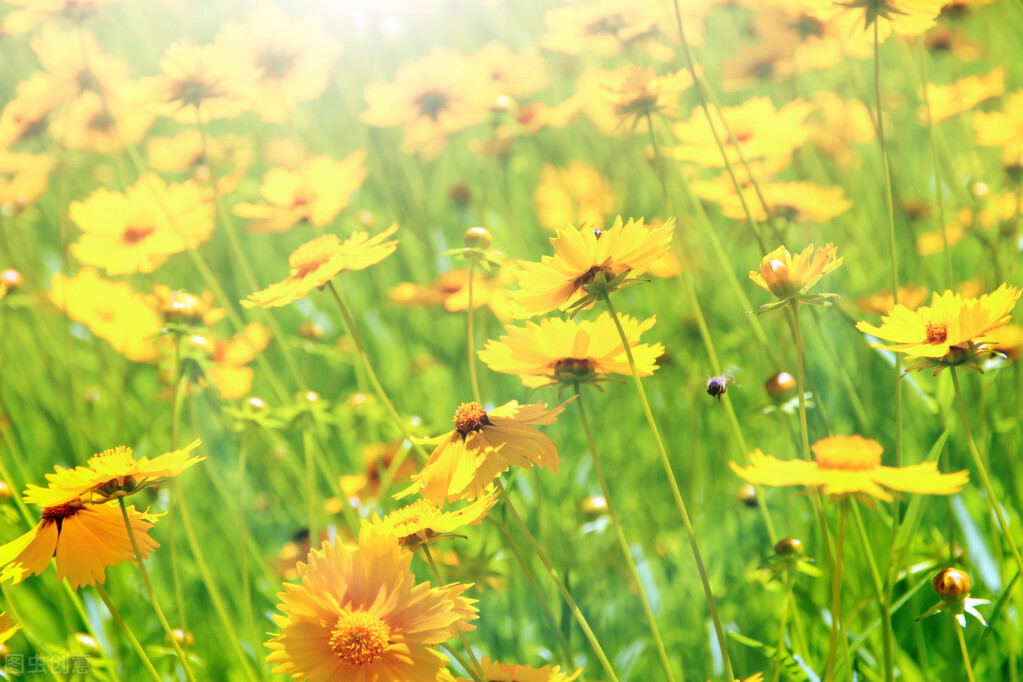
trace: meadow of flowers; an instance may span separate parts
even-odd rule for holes
[[[1018,0],[300,0],[288,3],[180,0],[7,0],[0,4],[0,670],[2,679],[430,682],[1019,680],[1023,664],[1023,377],[1017,309],[1023,277],[1023,4]]]

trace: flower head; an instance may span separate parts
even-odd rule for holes
[[[533,194],[538,219],[543,227],[553,231],[572,225],[585,225],[591,228],[604,228],[606,216],[613,215],[618,204],[610,181],[596,167],[581,161],[572,161],[563,169],[546,163],[541,170],[540,183]]]
[[[897,305],[882,320],[881,327],[876,327],[862,321],[856,325],[860,331],[895,344],[872,343],[872,346],[906,353],[908,359],[921,358],[920,362],[909,367],[907,371],[935,366],[935,374],[944,367],[965,364],[977,369],[976,360],[991,354],[986,344],[989,334],[1010,321],[1012,311],[1020,296],[1020,289],[1004,284],[995,291],[977,298],[966,298],[949,290],[940,295],[933,293],[931,305],[911,310],[903,305]]]
[[[830,244],[815,251],[812,243],[799,253],[791,255],[785,247],[781,246],[763,257],[758,271],[750,271],[749,278],[757,284],[775,295],[780,300],[775,303],[762,306],[761,312],[786,306],[792,300],[807,304],[830,305],[825,299],[836,296],[832,294],[807,295],[807,290],[814,286],[822,277],[840,267],[844,258],[835,259],[837,248]]]
[[[142,79],[142,96],[151,103],[157,113],[185,123],[205,122],[216,119],[228,119],[236,117],[249,107],[246,94],[258,74],[250,65],[236,61],[224,46],[213,44],[198,46],[186,41],[181,41],[169,45],[160,61],[162,75]]]
[[[367,232],[355,231],[343,244],[337,235],[328,234],[301,245],[289,258],[290,277],[252,294],[240,303],[247,308],[259,306],[266,308],[284,306],[303,297],[315,288],[324,286],[340,273],[344,271],[364,269],[381,261],[395,251],[398,241],[384,241],[398,230],[395,223],[386,230],[371,238]]]
[[[201,444],[201,440],[197,439],[184,448],[166,453],[151,459],[145,457],[135,460],[131,447],[121,446],[108,449],[91,457],[86,466],[79,466],[72,469],[55,468],[55,473],[45,475],[50,485],[46,488],[30,484],[25,492],[24,502],[44,506],[52,506],[66,503],[77,498],[95,502],[127,496],[176,476],[205,458],[190,455],[191,451]]]
[[[358,545],[348,545],[337,540],[309,553],[308,563],[298,565],[300,584],[287,584],[279,595],[282,614],[273,618],[282,631],[266,644],[271,651],[265,660],[273,666],[272,672],[314,682],[344,679],[359,680],[403,680],[407,682],[433,682],[449,660],[434,648],[459,632],[474,629],[467,621],[477,618],[474,600],[461,595],[469,586],[458,583],[434,588],[425,583],[417,584],[409,569],[413,554],[401,548],[393,535],[368,524],[361,529]]]
[[[444,511],[439,505],[426,499],[420,499],[388,514],[382,519],[375,519],[374,523],[384,528],[398,537],[399,544],[408,549],[414,549],[423,544],[451,537],[452,533],[463,526],[480,524],[499,498],[496,490],[457,510]]]
[[[560,666],[547,665],[540,668],[535,668],[527,665],[507,663],[493,661],[484,656],[480,661],[483,677],[490,682],[569,682],[578,678],[582,672],[581,668],[571,674],[561,671]],[[463,678],[455,678],[455,682],[470,682]]]
[[[118,503],[90,504],[77,499],[44,508],[41,515],[41,520],[32,530],[0,547],[0,581],[11,579],[16,585],[32,574],[39,575],[49,566],[51,558],[55,556],[58,581],[68,578],[72,588],[105,582],[105,567],[136,559]],[[155,516],[137,511],[130,505],[127,511],[143,560],[159,545],[147,533],[156,520]]]
[[[949,567],[938,572],[932,580],[932,587],[942,600],[916,619],[918,621],[925,617],[944,611],[952,612],[961,627],[966,628],[966,621],[965,614],[969,614],[976,618],[986,627],[987,623],[983,617],[976,609],[976,605],[990,604],[990,600],[969,598],[970,591],[972,587],[972,580],[969,574],[954,567]]]
[[[489,340],[479,356],[492,370],[519,375],[526,386],[535,387],[554,384],[598,381],[610,374],[631,375],[626,352],[613,320],[605,311],[594,321],[575,321],[558,318],[545,318],[538,323],[528,322],[524,328],[509,326],[500,341]],[[656,359],[665,351],[660,343],[652,345],[639,343],[640,335],[654,326],[656,318],[652,317],[642,322],[623,314],[620,320],[625,331],[640,375],[649,377],[657,367]]]
[[[461,499],[475,499],[482,495],[493,479],[513,465],[529,469],[534,465],[547,466],[557,473],[558,454],[554,443],[533,426],[553,423],[564,408],[564,404],[549,410],[541,403],[520,406],[516,400],[488,411],[475,402],[461,404],[454,416],[455,430],[426,442],[438,444],[419,474],[415,475],[411,486],[396,496],[400,497],[418,492],[426,499],[439,505]]]
[[[814,461],[796,460],[782,461],[757,449],[751,454],[749,467],[741,467],[733,462],[729,465],[740,477],[754,484],[777,486],[803,485],[820,487],[822,494],[831,495],[833,501],[852,495],[869,506],[875,506],[873,498],[889,502],[893,497],[886,489],[915,493],[947,495],[957,493],[968,480],[968,473],[964,471],[948,474],[939,473],[935,463],[929,462],[899,468],[883,466],[881,462],[882,446],[873,440],[854,435],[824,438],[813,445]]]
[[[656,227],[644,226],[643,219],[623,221],[619,215],[611,229],[603,230],[588,227],[559,229],[551,242],[554,248],[554,256],[543,256],[540,263],[519,261],[519,289],[513,300],[521,307],[516,317],[530,317],[547,312],[568,304],[568,308],[577,310],[590,305],[601,295],[639,282],[638,276],[646,271],[667,251],[675,226],[674,217]]]

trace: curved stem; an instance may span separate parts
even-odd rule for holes
[[[156,682],[162,682],[162,678],[155,668],[142,646],[132,631],[126,624],[107,593],[101,584],[97,583],[94,586],[96,590],[111,616],[121,629],[140,658],[147,671]]]
[[[482,403],[477,374],[474,327],[474,284],[473,280],[475,265],[475,259],[470,257],[468,271],[468,309],[467,313],[468,359],[471,386],[474,399],[477,403]]]
[[[969,655],[966,645],[963,633],[963,628],[955,624],[954,627],[957,633],[959,643],[967,676],[969,682],[975,682],[975,680]]]
[[[459,630],[458,636],[472,664],[470,668],[466,668],[476,682],[487,682],[480,664],[463,631]],[[430,551],[428,544],[423,544],[422,549],[428,563],[440,586],[446,583]]]
[[[520,531],[526,538],[531,548],[540,560],[558,589],[587,639],[610,682],[618,682],[618,678],[597,639],[581,611],[562,580],[561,580],[548,557],[521,519],[500,479],[494,479],[506,508]]]
[[[123,497],[119,497],[118,501],[122,516],[146,591],[158,620],[175,652],[189,682],[197,682],[186,656],[180,646],[160,606],[150,581],[128,512]]]
[[[829,651],[824,678],[825,682],[832,682],[834,678],[834,672],[837,659],[837,648],[840,630],[842,605],[841,600],[841,584],[846,523],[849,500],[844,500],[841,504],[841,510],[837,541],[837,546],[835,558],[831,565],[832,580],[831,629],[829,639]]]
[[[607,509],[630,574],[636,585],[646,619],[667,680],[674,682],[674,678],[665,648],[646,592],[632,556],[629,544],[621,524],[597,454],[596,445],[586,414],[579,385],[577,381],[574,385],[580,419],[587,441],[595,472],[607,505]]]
[[[693,528],[683,500],[642,384],[628,338],[609,296],[605,291],[602,296],[619,333],[630,367],[636,389],[649,427],[654,439],[662,465],[691,547],[697,567],[714,627],[717,640],[724,664],[726,679],[734,679],[733,672],[727,647],[727,641],[716,606],[706,570]]]

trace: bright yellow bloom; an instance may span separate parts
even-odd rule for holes
[[[186,173],[202,183],[214,180],[217,194],[224,196],[231,195],[256,158],[251,137],[238,135],[204,136],[198,129],[185,129],[170,137],[150,137],[146,142],[146,153],[151,169],[164,173]]]
[[[136,362],[154,362],[159,354],[153,338],[163,329],[163,322],[159,315],[151,306],[145,296],[135,293],[127,283],[105,280],[93,268],[85,268],[72,278],[57,273],[51,281],[50,299],[58,309],[66,313],[69,318],[84,325],[95,335],[108,341],[115,350]]]
[[[5,612],[0,612],[0,649],[2,649],[4,643],[13,636],[14,636],[21,627],[21,625],[16,622],[12,616]]]
[[[97,502],[119,497],[126,497],[143,489],[157,485],[169,478],[175,477],[205,458],[189,455],[202,442],[198,439],[183,448],[160,455],[152,459],[145,456],[135,461],[131,447],[121,446],[105,450],[91,457],[86,465],[68,469],[57,467],[54,473],[45,475],[49,484],[47,488],[30,484],[25,492],[24,502],[49,507],[64,504],[76,499],[91,502]]]
[[[1021,346],[1023,346],[1023,326],[1012,324],[1006,324],[988,333],[987,337],[990,348],[1006,356],[1007,360],[1014,361],[1019,360]]]
[[[12,580],[16,585],[32,574],[38,575],[45,571],[55,555],[58,583],[67,577],[72,588],[105,583],[105,568],[127,561],[136,561],[132,545],[117,502],[94,505],[72,499],[65,503],[43,509],[40,523],[27,533],[0,547],[0,580]],[[143,561],[159,544],[147,535],[156,520],[154,515],[138,512],[130,505],[127,510]]]
[[[961,112],[968,111],[986,100],[1001,96],[1004,92],[1004,67],[997,67],[987,74],[970,76],[961,79],[947,86],[941,86],[929,83],[926,87],[926,97],[930,107],[931,120],[935,125]],[[917,118],[920,125],[927,125],[927,110],[921,105]]]
[[[461,404],[454,416],[455,430],[424,442],[437,445],[419,474],[413,476],[412,485],[396,496],[401,497],[418,492],[426,499],[440,505],[460,499],[478,499],[497,476],[513,465],[528,469],[534,465],[547,466],[557,474],[558,454],[554,443],[533,426],[552,424],[564,409],[564,404],[550,410],[542,403],[520,406],[515,400],[487,412],[476,402]]]
[[[606,217],[615,213],[618,203],[611,183],[596,167],[581,161],[572,161],[563,169],[546,163],[542,168],[540,183],[534,193],[537,217],[543,227],[553,231],[572,225],[586,225],[592,228],[604,228]]]
[[[852,208],[852,202],[846,198],[841,187],[824,187],[806,182],[767,182],[758,184],[767,204],[777,216],[796,223],[811,222],[823,224]],[[691,186],[699,198],[719,204],[723,215],[736,220],[746,220],[746,213],[731,177],[726,174],[713,181],[692,181]],[[768,217],[753,185],[743,185],[743,196],[755,220],[765,222]]]
[[[865,296],[858,299],[857,304],[861,309],[880,315],[884,315],[893,309],[896,304],[890,290],[885,290],[871,296]],[[926,288],[912,284],[907,284],[899,287],[898,294],[899,303],[910,310],[914,310],[925,303],[929,292]]]
[[[110,274],[145,273],[153,272],[171,255],[199,245],[208,239],[215,225],[215,210],[209,194],[193,181],[167,185],[158,175],[150,174],[141,178],[123,194],[100,188],[82,202],[72,202],[68,215],[84,232],[79,241],[71,246],[72,253],[84,264],[102,267]]]
[[[504,663],[491,660],[487,657],[483,657],[479,662],[485,679],[489,682],[569,682],[578,678],[582,671],[582,667],[571,675],[566,672],[561,672],[560,666],[547,665],[537,669],[527,665]],[[455,678],[456,682],[471,682],[463,678]]]
[[[235,215],[253,221],[247,229],[252,232],[279,232],[287,230],[302,221],[320,227],[328,226],[341,210],[348,205],[350,195],[361,186],[367,175],[364,150],[358,150],[339,163],[328,156],[319,156],[311,159],[299,169],[274,168],[265,174],[260,192],[266,204],[240,203],[234,207]]]
[[[273,618],[282,631],[265,645],[272,651],[266,658],[274,674],[289,675],[294,681],[327,682],[335,680],[433,682],[449,660],[435,648],[460,632],[474,629],[467,621],[478,618],[474,600],[461,595],[470,585],[454,584],[435,588],[426,583],[415,584],[415,577],[409,571],[413,553],[401,548],[394,536],[366,524],[361,530],[358,545],[347,545],[337,540],[309,553],[308,564],[299,564],[300,584],[284,584],[284,591],[278,594],[282,614]]]
[[[216,44],[197,46],[185,40],[169,45],[160,61],[162,75],[142,79],[141,84],[144,98],[158,114],[186,123],[205,122],[216,119],[235,118],[249,107],[247,94],[258,72],[235,61],[235,57]]]
[[[413,503],[389,513],[382,519],[375,517],[373,523],[397,537],[401,546],[412,550],[423,544],[451,537],[453,532],[462,527],[480,525],[500,496],[496,490],[457,510],[445,511],[438,505],[426,499],[420,499]]]
[[[971,362],[988,353],[985,348],[988,334],[1010,321],[1012,311],[1022,292],[1017,288],[1004,284],[995,291],[977,298],[966,298],[949,290],[940,295],[935,292],[930,305],[911,310],[903,305],[898,305],[885,316],[879,328],[862,321],[855,326],[861,331],[894,344],[872,343],[871,346],[906,353],[908,359],[921,358],[927,359],[911,369],[937,365],[939,370],[943,366]]]
[[[837,248],[830,244],[815,251],[812,244],[796,255],[791,255],[785,247],[781,246],[763,257],[758,272],[750,271],[749,278],[758,285],[774,294],[782,303],[795,299],[801,302],[813,304],[833,295],[809,295],[805,293],[823,277],[838,268],[843,262],[844,258],[835,259]],[[771,305],[762,308],[778,307]]]
[[[968,471],[947,474],[939,473],[936,463],[930,462],[902,467],[888,467],[881,464],[882,446],[875,441],[857,435],[831,437],[816,442],[813,446],[814,461],[796,460],[782,461],[757,449],[751,454],[749,467],[740,467],[735,462],[730,463],[732,470],[748,482],[760,485],[781,486],[801,485],[819,487],[822,494],[832,496],[832,502],[852,496],[870,506],[874,506],[873,497],[888,502],[893,496],[885,489],[924,494],[949,495],[958,492],[968,480]]]
[[[642,219],[631,219],[625,224],[619,216],[609,230],[595,230],[589,227],[559,229],[551,242],[554,248],[554,256],[543,256],[540,263],[519,261],[519,290],[513,294],[513,301],[521,307],[517,317],[530,317],[548,312],[562,306],[583,304],[594,299],[584,286],[608,284],[621,278],[616,284],[617,289],[632,283],[668,250],[675,224],[674,217],[656,227],[645,226]]]
[[[979,145],[1006,147],[1007,152],[1016,155],[1023,155],[1023,88],[1012,93],[1005,103],[1002,111],[989,113],[979,112],[973,114],[973,126]]]
[[[507,334],[498,341],[491,339],[479,353],[480,359],[495,371],[518,375],[526,386],[536,387],[559,383],[598,381],[608,374],[632,374],[619,333],[609,312],[604,312],[594,321],[575,321],[558,318],[545,318],[538,323],[528,322],[524,328],[509,326],[505,328]],[[639,344],[640,335],[654,326],[656,318],[652,317],[642,322],[622,314],[620,321],[628,339],[640,376],[650,376],[657,368],[657,359],[665,352],[662,344]]]
[[[843,100],[837,94],[827,91],[822,91],[815,94],[813,98],[820,120],[810,121],[810,138],[814,145],[824,153],[833,157],[838,164],[848,166],[859,160],[858,155],[854,153],[853,146],[874,140],[876,135],[871,114],[863,102],[856,100]]]
[[[324,286],[341,272],[364,269],[383,260],[396,250],[397,240],[384,241],[398,230],[398,226],[394,223],[386,230],[371,238],[367,232],[355,231],[343,244],[337,235],[328,234],[305,243],[289,256],[290,274],[289,278],[252,294],[240,303],[246,308],[260,306],[265,308],[284,306],[307,295],[312,289]]]

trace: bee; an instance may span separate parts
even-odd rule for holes
[[[730,367],[724,371],[722,375],[710,377],[707,381],[706,386],[706,390],[709,395],[717,398],[719,404],[721,404],[721,396],[727,392],[729,383],[736,385],[741,385],[736,382],[735,377],[736,368]]]

